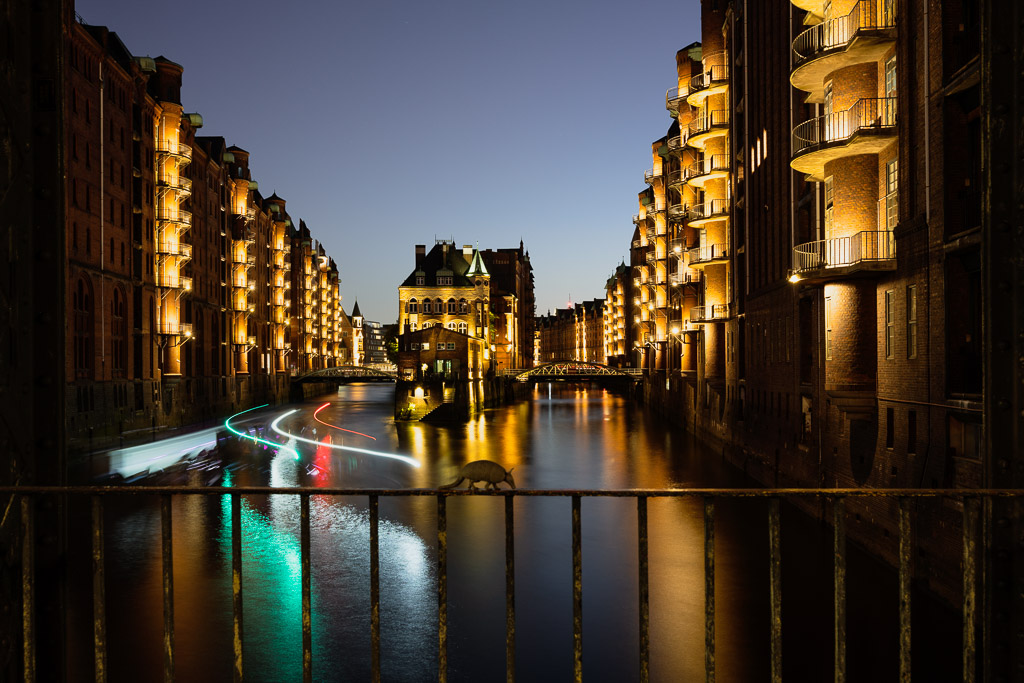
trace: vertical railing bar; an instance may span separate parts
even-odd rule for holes
[[[782,679],[781,598],[781,564],[780,541],[780,500],[772,497],[769,501],[770,580],[771,626],[771,683],[781,683]]]
[[[241,505],[240,494],[232,493],[231,498],[232,556],[233,627],[233,648],[234,652],[233,671],[233,679],[235,683],[239,683],[244,680],[243,669],[243,606],[241,522]]]
[[[574,650],[573,659],[574,681],[581,683],[582,679],[582,569],[581,542],[581,500],[579,495],[572,495],[572,551],[573,573],[573,642]]]
[[[20,499],[22,543],[22,614],[23,648],[22,654],[23,664],[23,679],[25,683],[34,683],[36,679],[35,614],[35,555],[34,502],[28,495],[22,495]]]
[[[174,635],[173,559],[172,514],[171,498],[169,494],[163,494],[161,498],[161,524],[162,536],[161,540],[162,558],[163,606],[163,674],[165,683],[171,683],[174,679],[175,670]]]
[[[640,668],[639,677],[641,683],[646,683],[649,679],[649,651],[650,641],[649,618],[649,580],[648,531],[647,496],[637,496],[638,538],[638,563],[639,627]]]
[[[505,517],[505,550],[506,572],[506,683],[515,683],[515,650],[516,630],[515,607],[515,567],[514,544],[514,495],[510,494],[504,497]]]
[[[312,645],[311,612],[310,520],[310,507],[309,494],[302,493],[300,497],[300,523],[301,585],[303,668],[303,683],[312,683]]]
[[[715,599],[715,536],[714,523],[715,507],[713,499],[704,498],[704,567],[705,589],[704,593],[705,609],[705,675],[706,683],[714,683],[716,674],[715,645],[715,614],[716,610]]]
[[[106,665],[107,661],[105,594],[105,577],[103,513],[102,498],[95,494],[91,499],[92,525],[92,563],[93,585],[93,619],[94,663],[94,680],[98,683],[104,683],[107,679]]]
[[[446,518],[446,496],[438,495],[437,529],[438,545],[438,674],[438,683],[446,683],[448,666],[447,657],[447,541]]]
[[[380,601],[379,578],[379,497],[372,493],[369,498],[370,532],[370,582],[371,604],[371,682],[379,683],[381,675],[380,664]]]
[[[845,683],[846,679],[846,540],[845,517],[845,498],[836,498],[833,503],[834,551],[834,683]]]
[[[978,500],[974,498],[966,498],[963,503],[963,658],[963,683],[974,683],[976,666],[975,621],[976,613],[976,569]]]
[[[910,499],[901,497],[899,503],[899,593],[900,597],[899,612],[900,629],[899,634],[899,683],[911,683],[911,536]]]

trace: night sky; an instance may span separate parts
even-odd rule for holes
[[[664,106],[664,90],[676,86],[674,52],[699,38],[699,0],[469,1],[268,2],[225,3],[216,1],[78,0],[75,7],[86,23],[110,26],[134,55],[164,56],[184,66],[182,101],[186,112],[199,112],[206,122],[200,134],[220,136],[251,153],[250,168],[265,197],[275,192],[286,200],[293,220],[303,219],[339,265],[345,311],[357,300],[366,319],[390,323],[397,319],[397,286],[413,269],[415,243],[431,245],[437,237],[487,248],[517,247],[522,238],[534,266],[538,313],[604,295],[604,281],[627,255],[644,171],[651,166],[649,143],[664,135],[671,120]]]

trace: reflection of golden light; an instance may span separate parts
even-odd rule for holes
[[[422,399],[424,396],[424,391],[422,387],[418,386],[415,389],[414,393],[414,397]]]

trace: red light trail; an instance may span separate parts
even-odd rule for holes
[[[324,425],[342,431],[366,437],[372,440],[376,440],[376,438],[367,434],[339,427],[325,422],[318,417],[318,413],[331,404],[329,403],[325,403],[314,412],[314,419]]]

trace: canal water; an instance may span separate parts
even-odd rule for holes
[[[316,401],[248,412],[231,422],[237,429],[261,439],[288,441],[292,452],[238,439],[211,454],[212,433],[199,436],[194,447],[172,440],[145,455],[152,473],[138,482],[263,486],[421,488],[452,482],[462,463],[487,457],[511,468],[519,488],[594,489],[755,486],[713,451],[621,395],[585,385],[537,385],[531,399],[486,412],[467,425],[394,424],[390,385],[350,385]],[[245,663],[246,681],[301,681],[300,507],[297,496],[246,496],[242,503]],[[311,496],[312,618],[315,681],[366,681],[370,676],[369,528],[366,498]],[[232,626],[230,501],[227,496],[178,496],[172,504],[177,681],[231,681]],[[448,499],[449,681],[504,681],[505,648],[504,501],[482,496]],[[570,498],[516,498],[515,511],[517,681],[572,680],[573,624]],[[381,657],[384,681],[437,680],[436,498],[380,498]],[[637,527],[635,499],[584,499],[582,503],[583,673],[586,681],[622,682],[639,680]],[[652,681],[704,681],[703,510],[701,501],[675,498],[649,501],[650,671]],[[158,681],[162,675],[162,605],[159,500],[108,501],[106,524],[109,672],[111,681]],[[768,681],[770,643],[767,504],[756,499],[716,503],[717,681]],[[783,658],[785,681],[830,681],[833,651],[831,530],[784,505],[782,530]],[[848,681],[896,681],[898,596],[895,574],[852,547],[848,564]],[[914,596],[915,680],[959,681],[959,616],[921,595]],[[91,613],[88,563],[71,568],[76,583],[68,630],[74,674],[91,681]],[[121,453],[94,462],[94,469],[132,474]],[[88,533],[76,533],[73,542],[87,553]]]

